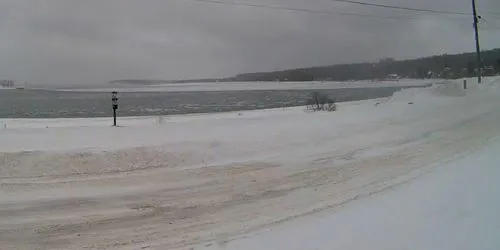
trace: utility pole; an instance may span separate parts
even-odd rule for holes
[[[479,19],[481,18],[477,13],[476,4],[476,0],[472,0],[473,16],[474,21],[475,39],[476,44],[477,62],[477,69],[478,83],[480,84],[482,81],[481,71],[482,67],[482,63],[480,50],[479,33],[478,27]]]

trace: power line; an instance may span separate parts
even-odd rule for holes
[[[391,5],[376,3],[370,3],[351,0],[330,0],[336,2],[341,2],[355,4],[368,6],[384,8],[403,10],[419,12],[424,12],[438,14],[459,15],[465,15],[470,16],[470,13],[462,12],[457,12],[441,10],[425,9],[408,7]]]
[[[270,5],[258,4],[243,2],[229,2],[217,0],[186,0],[188,1],[208,3],[223,5],[242,6],[255,8],[270,9],[284,10],[289,11],[302,12],[314,14],[325,14],[330,15],[349,16],[371,18],[389,19],[410,20],[415,20],[418,18],[411,17],[389,16],[383,16],[366,14],[351,12],[337,12],[322,10],[318,10],[308,9],[289,7],[274,5]]]
[[[500,26],[498,26],[495,24],[483,18],[481,18],[482,24],[486,24],[487,28],[486,30],[496,30],[500,29]],[[491,29],[492,27],[494,29]],[[490,29],[488,29],[489,27]]]
[[[418,20],[419,18],[415,16],[387,16],[366,14],[362,13],[350,12],[338,12],[323,10],[306,9],[302,8],[291,7],[276,5],[272,5],[260,4],[245,2],[239,2],[231,1],[231,2],[219,0],[184,0],[187,1],[216,4],[220,5],[235,6],[240,6],[256,8],[267,9],[283,10],[288,11],[300,12],[312,14],[316,14],[344,16],[360,17],[365,18],[383,19],[404,20]],[[458,18],[464,18],[461,12],[459,16],[455,16]],[[340,2],[344,2],[344,0],[337,0]],[[458,15],[460,13],[454,13],[454,15]],[[449,12],[445,14],[450,14]]]
[[[481,15],[482,20],[483,19],[486,17],[489,19],[500,20],[500,16],[490,15],[488,15],[484,16],[486,15]]]
[[[487,15],[492,15],[500,17],[500,13],[492,12],[479,11],[482,13],[489,14]]]
[[[484,6],[479,6],[477,12],[480,14],[486,14],[500,17],[500,12],[484,11],[482,10],[487,9],[489,9]]]

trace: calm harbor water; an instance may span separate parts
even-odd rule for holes
[[[312,93],[319,90],[250,90],[246,91],[170,92],[128,92],[119,93],[119,108],[118,112],[120,116],[143,116],[200,113],[219,112],[243,110],[275,108],[279,107],[304,105]],[[12,90],[0,89],[0,118],[66,118],[89,117],[106,117],[112,115],[110,93],[81,92],[65,92],[42,90]],[[402,87],[378,87],[376,88],[360,88],[320,90],[320,92],[326,94],[340,102],[385,97],[391,96],[395,92],[402,89]]]

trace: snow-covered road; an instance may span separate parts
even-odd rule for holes
[[[404,90],[390,99],[343,103],[335,113],[307,113],[301,108],[169,117],[164,124],[155,124],[155,118],[127,118],[120,121],[123,127],[112,129],[104,119],[2,120],[8,127],[0,132],[0,246],[10,249],[243,249],[362,249],[373,246],[383,249],[412,248],[417,241],[423,249],[438,249],[442,246],[452,247],[451,238],[474,229],[487,231],[471,235],[471,244],[479,245],[477,241],[499,229],[493,211],[498,207],[497,196],[488,201],[484,193],[497,170],[490,150],[499,148],[496,138],[500,135],[500,92],[497,88],[498,79],[490,79],[491,83],[463,92],[460,88],[460,82],[440,85],[429,89]],[[446,211],[469,202],[484,203],[484,211],[476,206],[454,211],[467,220],[448,223],[456,231],[446,231],[445,225],[452,219]],[[471,164],[484,158],[486,163],[475,172],[471,169]],[[463,189],[468,178],[476,188]],[[472,223],[473,228],[460,228],[458,223]],[[478,227],[487,215],[492,219],[482,227]],[[407,216],[417,216],[419,220],[404,220]],[[486,241],[484,247],[493,246],[494,241]],[[447,201],[442,201],[449,193],[452,197]],[[435,188],[436,192],[425,195]]]
[[[228,250],[281,249],[294,250],[313,249],[317,250],[376,249],[468,250],[472,249],[495,250],[500,248],[500,218],[497,213],[500,209],[500,184],[498,180],[500,175],[500,141],[496,140],[480,151],[459,160],[448,163],[409,183],[398,186],[386,192],[352,202],[338,208],[336,212],[327,211],[318,216],[298,219],[229,243],[223,248]],[[221,249],[219,245],[212,245],[211,247],[199,249]]]

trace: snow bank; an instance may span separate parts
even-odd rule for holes
[[[498,88],[499,77],[491,77],[489,78],[484,78],[484,82],[480,85],[477,84],[477,78],[471,78],[455,80],[447,80],[432,84],[432,86],[425,88],[418,88],[404,89],[396,92],[388,100],[395,102],[404,102],[408,103],[410,102],[414,103],[419,102],[446,102],[448,98],[463,97],[466,95],[472,95],[481,92],[483,93],[489,91],[496,91]],[[466,79],[468,87],[466,91],[463,86],[463,81]]]

